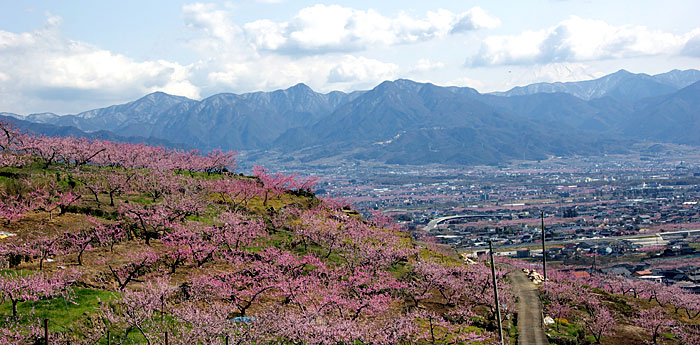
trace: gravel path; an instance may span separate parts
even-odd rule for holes
[[[537,288],[520,269],[516,269],[509,274],[514,292],[520,299],[517,304],[518,345],[540,345],[549,344],[542,326],[542,308],[538,293]]]

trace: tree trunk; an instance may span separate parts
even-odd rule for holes
[[[87,187],[89,191],[93,194],[94,197],[96,202],[99,204],[100,204],[99,197],[98,199],[98,194],[93,188]]]

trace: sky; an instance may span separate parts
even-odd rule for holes
[[[361,1],[251,0],[200,2],[173,0],[105,1],[83,0],[61,1],[20,1],[0,0],[0,111],[21,114],[44,112],[67,114],[132,101],[156,90],[199,100],[221,92],[240,93],[283,89],[303,82],[318,92],[366,90],[386,80],[404,78],[441,85],[473,87],[481,92],[504,91],[516,86],[539,82],[588,80],[623,69],[636,73],[656,74],[675,69],[700,69],[700,1],[613,0],[413,1]]]

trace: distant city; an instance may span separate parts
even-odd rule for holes
[[[549,260],[565,264],[593,266],[596,259],[598,268],[624,261],[655,258],[659,260],[700,256],[700,156],[692,150],[670,149],[661,154],[613,155],[597,157],[556,157],[540,162],[521,162],[495,167],[420,167],[377,165],[357,163],[334,168],[314,167],[310,171],[322,177],[316,191],[318,195],[345,199],[365,214],[381,211],[392,216],[417,237],[430,236],[439,242],[451,245],[466,256],[485,253],[488,239],[504,254],[516,257],[541,257],[541,211],[544,215]],[[614,271],[629,276],[640,270],[652,279],[670,279],[663,269],[653,271],[644,269],[648,264],[638,264]],[[685,286],[695,291],[700,290],[700,282],[696,264],[688,274],[674,275],[675,279],[685,279]],[[671,271],[677,273],[675,266]]]

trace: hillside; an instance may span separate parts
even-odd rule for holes
[[[261,344],[393,344],[480,343],[494,341],[495,313],[488,266],[481,262],[465,265],[435,245],[421,244],[381,215],[365,220],[338,201],[317,199],[311,189],[315,180],[273,173],[259,166],[252,177],[230,173],[235,165],[233,154],[213,151],[206,155],[145,146],[75,138],[28,137],[2,122],[2,130],[7,134],[0,141],[0,219],[3,231],[0,241],[0,316],[0,343],[32,344],[43,341],[40,320],[48,319],[51,344],[91,344],[111,342],[122,344],[163,343],[165,339],[178,344],[256,343]],[[511,312],[511,296],[504,273],[498,269],[504,318]]]
[[[700,145],[700,138],[697,134],[700,130],[700,85],[699,81],[667,97],[652,99],[644,109],[636,114],[634,124],[627,129],[628,134],[637,136],[683,144]]]

